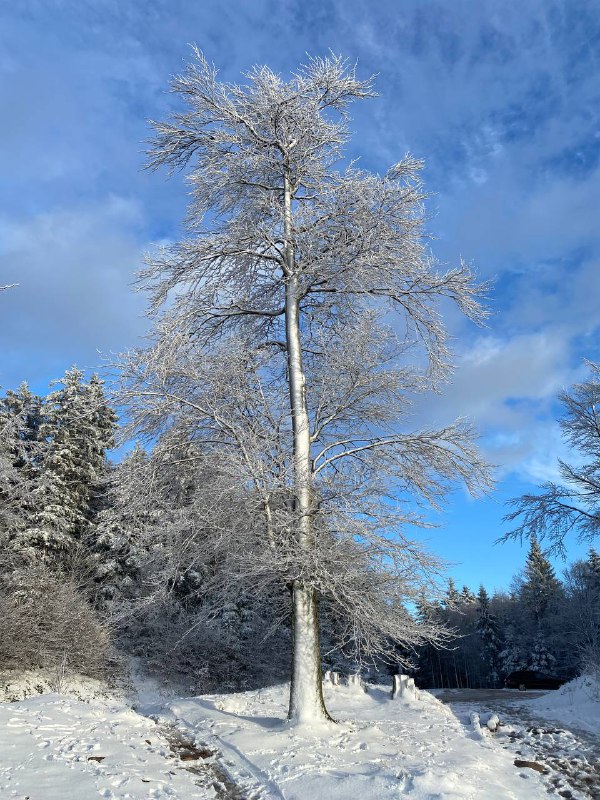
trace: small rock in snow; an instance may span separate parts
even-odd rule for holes
[[[544,766],[536,762],[518,759],[514,759],[514,765],[519,768],[529,768],[541,773],[543,773],[547,770]]]

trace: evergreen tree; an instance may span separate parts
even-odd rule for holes
[[[484,587],[480,586],[478,594],[478,614],[475,627],[482,644],[482,658],[486,667],[487,677],[488,682],[494,685],[499,681],[498,657],[502,647],[499,621],[491,611],[489,597]]]
[[[5,397],[0,399],[0,533],[6,542],[20,530],[26,527],[33,514],[32,496],[38,476],[43,450],[39,437],[41,399],[29,391],[27,384],[23,383],[16,392],[8,391]]]
[[[419,685],[425,687],[444,687],[444,680],[442,672],[442,661],[440,657],[440,651],[431,643],[426,643],[419,648],[418,653]],[[415,605],[417,622],[425,626],[438,622],[443,611],[442,605],[429,599],[423,589],[417,599]]]
[[[548,648],[544,635],[541,628],[536,635],[528,662],[528,668],[532,670],[539,671],[545,673],[552,673],[556,664],[556,658]]]
[[[0,535],[3,540],[16,523],[18,517],[15,513],[18,502],[16,497],[19,485],[19,476],[14,464],[14,452],[16,437],[14,420],[9,414],[5,413],[5,409],[0,406]]]
[[[108,501],[105,508],[99,512],[90,545],[95,554],[96,564],[95,577],[100,589],[100,595],[103,600],[131,598],[137,593],[141,566],[147,551],[144,534],[149,531],[160,515],[155,496],[149,497],[149,478],[147,467],[147,453],[137,444],[129,455],[110,471]],[[135,492],[139,502],[133,504],[125,501],[125,496],[132,493],[132,486],[136,487]]]
[[[457,589],[453,579],[449,577],[445,601],[444,602],[447,608],[455,608],[461,603],[462,597],[461,593]]]
[[[590,583],[600,594],[600,555],[594,548],[590,548],[588,558],[588,565],[590,576]]]
[[[142,513],[141,508],[122,502],[121,496],[125,486],[129,487],[135,479],[141,491],[146,475],[144,469],[147,457],[144,449],[137,445],[122,461],[112,469],[110,474],[107,507],[98,514],[96,530],[91,544],[96,554],[97,565],[96,578],[102,587],[102,593],[105,598],[113,598],[117,595],[130,595],[139,571],[139,557],[140,539],[144,528],[149,522],[149,507],[145,509],[146,513]]]
[[[506,631],[502,648],[498,655],[498,663],[501,674],[505,676],[512,672],[526,668],[527,664],[527,659],[524,655],[514,630],[511,625]]]
[[[533,537],[531,542],[520,590],[520,598],[532,615],[537,625],[545,619],[551,607],[557,603],[561,594],[561,585],[556,577],[553,567],[541,549],[537,539]]]
[[[61,385],[47,397],[43,405],[39,436],[46,444],[41,472],[41,479],[35,493],[36,509],[30,526],[18,538],[16,544],[19,549],[40,553],[51,559],[72,550],[76,542],[81,541],[98,512],[102,487],[106,476],[106,450],[114,445],[113,437],[116,424],[116,415],[107,403],[100,380],[95,376],[86,384],[83,379],[83,373],[74,367],[66,372],[61,380],[53,383]]]
[[[23,382],[16,392],[9,390],[0,402],[2,413],[11,417],[15,425],[16,440],[14,453],[15,457],[15,465],[19,468],[35,459],[35,444],[40,441],[40,427],[42,419],[42,399],[30,391],[27,383]]]
[[[600,555],[591,547],[587,560],[577,562],[570,567],[566,574],[569,588],[569,607],[568,611],[571,634],[572,648],[578,652],[581,663],[585,669],[593,672],[600,671]]]
[[[465,585],[463,585],[461,593],[461,602],[465,605],[474,605],[477,601],[477,596]]]

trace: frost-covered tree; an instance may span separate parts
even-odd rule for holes
[[[15,393],[9,390],[4,397],[0,399],[0,533],[6,543],[12,539],[29,524],[34,510],[33,498],[38,484],[44,449],[40,441],[39,430],[41,415],[41,399],[32,393],[24,382]]]
[[[50,559],[71,551],[77,542],[82,541],[101,504],[100,495],[106,475],[106,450],[112,447],[117,417],[105,398],[102,381],[95,375],[86,383],[82,372],[74,367],[59,381],[60,387],[48,395],[44,402],[39,433],[40,440],[45,443],[41,477],[34,496],[35,511],[29,527],[16,538],[15,547]]]
[[[464,585],[462,586],[460,602],[465,605],[472,605],[477,603],[477,596],[472,592],[468,586]]]
[[[565,573],[568,604],[566,626],[568,632],[567,639],[572,651],[578,655],[581,662],[588,670],[600,670],[600,555],[591,547],[587,561],[576,561]]]
[[[131,405],[131,430],[152,440],[168,429],[176,430],[180,441],[195,442],[200,472],[211,476],[213,494],[248,511],[242,524],[211,504],[212,518],[204,521],[212,543],[227,552],[229,581],[256,587],[276,579],[290,588],[292,602],[293,650],[289,718],[295,721],[327,717],[322,697],[318,597],[327,598],[347,621],[341,639],[354,642],[361,656],[383,651],[393,642],[414,643],[435,631],[417,624],[405,608],[423,585],[431,584],[438,564],[402,532],[407,522],[420,522],[406,498],[439,506],[453,482],[463,480],[474,493],[488,482],[488,474],[475,449],[470,427],[460,420],[441,429],[411,430],[406,420],[410,396],[440,384],[450,373],[450,359],[439,307],[448,301],[473,320],[481,319],[480,291],[466,265],[441,272],[422,242],[423,193],[419,179],[420,163],[407,156],[381,177],[342,163],[350,102],[373,95],[371,80],[361,81],[341,58],[313,59],[287,82],[264,66],[249,71],[245,85],[218,82],[215,69],[196,51],[195,63],[173,81],[173,89],[188,105],[166,122],[157,122],[150,167],[188,168],[192,199],[187,219],[189,237],[151,259],[141,281],[152,293],[151,311],[156,317],[151,348],[130,354],[122,363],[123,399]]]
[[[95,579],[98,584],[100,597],[104,601],[134,597],[139,594],[141,589],[138,585],[141,567],[147,551],[144,547],[144,539],[160,515],[160,510],[149,500],[148,475],[146,470],[147,454],[137,443],[133,450],[118,464],[112,468],[106,478],[106,506],[98,513],[95,526],[88,537],[90,549],[94,553],[96,565]],[[130,502],[134,496],[137,502]]]
[[[35,446],[40,440],[40,427],[42,419],[42,398],[32,393],[25,381],[20,386],[16,392],[8,390],[4,398],[0,399],[0,404],[3,414],[13,418],[15,422],[16,437],[19,443],[15,446],[16,466],[20,468],[40,459]]]
[[[588,563],[590,572],[590,576],[593,583],[600,589],[600,555],[593,547],[589,549]]]
[[[523,495],[510,501],[515,510],[504,518],[510,522],[519,521],[519,525],[503,537],[504,539],[536,536],[539,540],[548,539],[553,549],[564,555],[564,538],[575,531],[579,541],[592,541],[600,532],[600,364],[587,362],[591,373],[589,379],[560,394],[559,398],[565,409],[565,415],[560,421],[564,439],[586,460],[583,464],[559,461],[561,482],[545,482],[540,493]]]
[[[563,591],[560,582],[556,577],[553,567],[541,548],[535,536],[531,541],[526,563],[519,588],[519,596],[521,601],[527,608],[537,624],[545,620],[551,610],[556,607]]]
[[[462,594],[458,590],[453,579],[449,577],[445,600],[444,601],[447,607],[451,608],[455,608],[461,604],[462,600]]]
[[[502,648],[502,641],[499,621],[491,610],[489,597],[484,587],[480,586],[477,597],[478,603],[477,613],[476,630],[482,645],[482,658],[486,666],[487,677],[492,685],[497,684],[499,676],[498,671],[498,655]]]
[[[505,632],[503,646],[498,655],[498,662],[500,671],[503,675],[507,675],[514,671],[523,669],[527,667],[527,658],[519,642],[519,638],[516,634],[513,626],[508,626]]]
[[[527,665],[529,669],[539,671],[546,673],[552,673],[555,667],[556,662],[556,658],[553,653],[549,650],[543,632],[539,630],[533,642],[533,646],[529,655]]]
[[[563,586],[556,576],[553,567],[534,536],[531,541],[524,569],[514,582],[514,605],[512,618],[519,633],[518,645],[526,656],[530,667],[534,643],[536,647],[536,661],[540,662],[544,660],[546,650],[555,661],[567,647],[565,636],[565,621],[563,612],[565,608],[565,595]]]

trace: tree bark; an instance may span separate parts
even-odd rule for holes
[[[298,723],[303,723],[331,719],[325,707],[322,689],[322,672],[320,650],[317,596],[316,591],[311,587],[307,587],[296,581],[293,587],[293,639],[290,696],[288,719]]]
[[[286,338],[289,378],[289,390],[293,435],[294,485],[294,505],[298,528],[298,548],[309,548],[313,545],[314,537],[311,520],[313,500],[310,454],[310,431],[306,397],[306,386],[302,356],[299,303],[299,284],[294,255],[292,220],[292,197],[289,173],[284,177],[284,227],[286,270],[286,291],[285,308]],[[293,612],[293,640],[290,693],[288,718],[295,722],[330,719],[325,707],[323,698],[317,596],[314,588],[296,579],[293,584],[292,594]]]

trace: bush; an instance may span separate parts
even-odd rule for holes
[[[289,632],[280,629],[265,642],[264,638],[268,628],[262,617],[234,625],[228,620],[206,617],[200,612],[185,612],[176,601],[167,601],[148,605],[130,618],[121,631],[120,644],[124,650],[138,659],[141,667],[153,677],[165,680],[178,690],[196,694],[257,688],[284,680],[289,676]]]
[[[109,641],[108,631],[73,581],[44,565],[22,567],[0,578],[0,669],[20,669],[55,668],[64,672],[75,672],[93,677],[101,677],[104,672]]]

